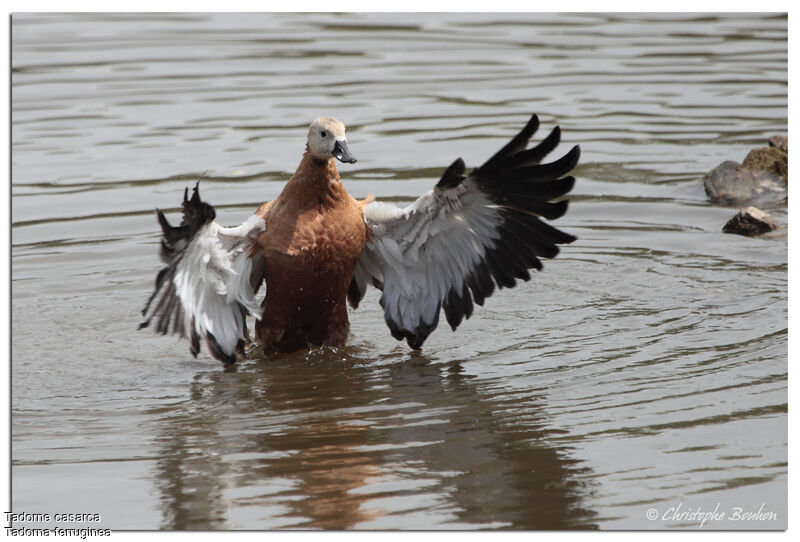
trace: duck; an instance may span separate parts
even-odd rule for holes
[[[333,117],[317,117],[308,128],[306,146],[296,170],[275,200],[263,203],[240,225],[225,228],[216,222],[216,209],[200,197],[198,180],[190,196],[186,187],[183,193],[181,224],[173,226],[158,207],[155,216],[161,229],[160,258],[164,266],[157,272],[154,289],[145,304],[139,329],[152,326],[159,335],[174,334],[189,340],[190,353],[197,358],[203,344],[210,355],[228,366],[246,357],[256,344],[268,355],[316,347],[345,345],[350,331],[347,304],[355,311],[371,286],[381,291],[380,304],[390,334],[418,350],[438,326],[441,312],[453,331],[496,291],[531,279],[529,269],[542,270],[541,258],[554,259],[562,246],[577,239],[548,223],[564,215],[576,180],[570,173],[580,160],[579,144],[555,161],[544,163],[544,158],[558,146],[562,135],[558,125],[534,147],[528,143],[541,124],[535,113],[518,133],[488,160],[468,173],[461,157],[445,168],[435,186],[406,207],[378,201],[370,195],[358,201],[347,192],[335,163],[351,164],[358,162],[348,146],[345,124]],[[254,339],[248,331],[247,317],[254,317]],[[263,286],[263,299],[256,297]]]

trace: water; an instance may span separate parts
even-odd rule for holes
[[[755,520],[710,520],[703,528],[779,529],[787,526],[787,230],[756,239],[720,233],[735,209],[709,204],[699,178],[723,160],[738,160],[787,126],[787,17],[780,15],[325,14],[21,15],[12,17],[12,504],[15,512],[98,512],[106,529],[173,529],[374,528],[380,529],[501,528],[698,529],[701,521],[679,515],[685,511],[771,512]],[[299,161],[308,122],[324,113],[343,119],[358,163],[339,167],[350,193],[408,203],[433,185],[444,167],[459,156],[476,166],[514,134],[532,112],[540,113],[544,133],[557,123],[563,128],[562,154],[579,142],[583,151],[569,213],[555,224],[580,238],[527,283],[498,293],[454,334],[442,324],[418,354],[390,337],[374,290],[352,314],[349,346],[246,362],[229,372],[207,356],[191,359],[186,343],[135,329],[159,264],[154,206],[176,211],[183,188],[204,172],[203,191],[224,224],[239,224],[259,203],[275,198]],[[764,208],[786,226],[787,206],[778,201]]]

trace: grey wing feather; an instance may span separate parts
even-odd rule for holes
[[[551,226],[539,218],[555,219],[567,211],[567,200],[551,202],[573,189],[574,177],[565,176],[577,163],[580,151],[577,145],[558,161],[546,164],[539,163],[560,141],[560,131],[558,127],[537,146],[526,150],[528,140],[538,127],[538,119],[535,114],[522,131],[483,165],[465,176],[465,163],[459,158],[445,171],[436,187],[405,208],[374,201],[364,208],[364,218],[370,229],[369,239],[357,266],[348,294],[349,303],[356,308],[370,283],[382,290],[381,303],[387,325],[396,339],[406,339],[411,348],[419,348],[437,325],[442,307],[451,329],[456,329],[463,319],[471,316],[475,303],[481,305],[498,288],[514,288],[517,279],[530,280],[529,268],[542,269],[540,257],[553,258],[559,253],[558,244],[573,242],[576,238]]]

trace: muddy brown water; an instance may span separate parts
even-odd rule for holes
[[[702,527],[775,529],[787,526],[787,232],[756,239],[720,233],[735,209],[708,203],[699,180],[706,171],[787,130],[787,19],[784,15],[312,14],[13,15],[12,22],[12,507],[15,512],[99,512],[102,527],[117,529],[222,529],[699,528],[696,511],[728,513]],[[250,362],[228,372],[205,354],[193,360],[186,343],[135,329],[158,266],[155,206],[175,212],[183,188],[204,172],[203,195],[217,207],[219,222],[231,226],[277,195],[300,159],[308,121],[324,113],[344,119],[357,164],[339,166],[349,192],[406,203],[432,187],[444,167],[459,156],[476,166],[510,138],[532,112],[540,113],[544,133],[557,123],[563,131],[562,153],[578,142],[583,150],[570,210],[556,225],[580,237],[529,282],[497,294],[454,334],[442,324],[418,354],[391,338],[372,290],[352,316],[350,344]],[[786,205],[777,201],[765,208],[786,226]]]

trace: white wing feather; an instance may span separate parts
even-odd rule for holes
[[[239,227],[223,228],[213,221],[205,225],[191,241],[177,266],[174,281],[176,291],[186,314],[192,317],[184,319],[187,326],[193,326],[193,330],[202,337],[212,336],[224,353],[232,355],[239,340],[244,339],[245,317],[239,305],[256,318],[261,319],[261,309],[251,286],[250,275],[253,268],[253,261],[249,256],[251,245],[250,238],[264,230],[265,224],[261,217],[253,215]]]

